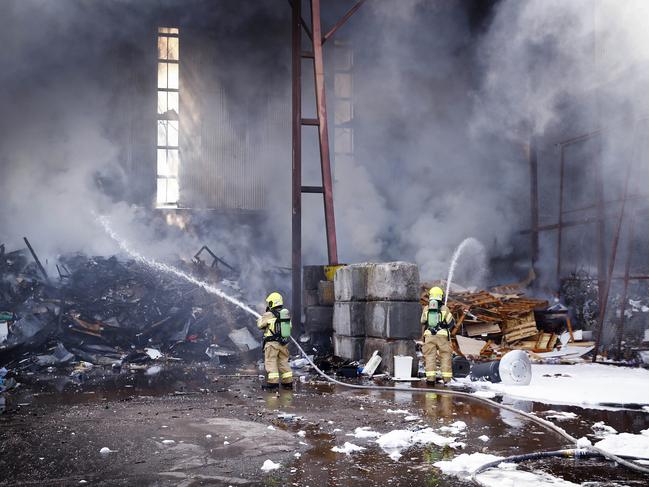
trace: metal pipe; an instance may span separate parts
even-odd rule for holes
[[[568,139],[558,142],[554,145],[558,146],[565,146],[584,141],[601,134],[601,128],[592,132],[584,134]]]
[[[565,153],[563,144],[560,148],[560,164],[559,207],[558,223],[557,246],[557,259],[556,278],[560,289],[561,263],[562,242],[563,224],[563,216],[564,194],[564,184],[565,162]]]
[[[322,38],[322,44],[324,44],[339,28],[343,26],[356,11],[361,7],[365,0],[359,0],[326,34]]]
[[[40,271],[43,275],[45,279],[45,280],[49,282],[49,278],[47,273],[45,269],[41,263],[37,255],[33,249],[30,243],[26,237],[23,237],[26,244]]]
[[[604,293],[602,295],[602,288],[598,289],[601,297],[597,325],[597,333],[594,348],[592,361],[596,362],[602,335],[604,321],[606,313],[612,278],[616,259],[620,233],[625,214],[626,201],[633,160],[628,163],[623,193],[623,201],[618,222],[611,249],[611,256],[608,265],[608,270],[605,285]]]
[[[538,185],[538,163],[535,139],[532,136],[528,145],[528,156],[530,168],[530,182],[531,214],[531,224],[532,228],[531,237],[531,253],[532,267],[534,269],[539,256],[539,234],[538,230],[539,222],[539,208]]]
[[[303,24],[301,18],[301,0],[297,0],[291,3],[292,11],[291,23],[292,67],[292,300],[293,316],[300,317],[298,321],[301,328],[302,300],[302,278],[301,273],[302,269],[301,256],[301,191],[302,185],[301,162],[301,57],[301,29]]]
[[[627,300],[628,290],[630,278],[630,268],[632,256],[634,233],[634,223],[633,218],[629,220],[627,237],[628,241],[627,255],[625,264],[624,281],[622,296],[620,307],[620,324],[618,330],[617,344],[618,358],[620,360],[622,353],[621,345],[625,321],[626,302]]]
[[[596,181],[595,185],[596,189],[597,219],[598,224],[597,233],[597,265],[598,287],[598,306],[599,312],[598,321],[600,317],[603,324],[604,298],[604,290],[606,286],[606,257],[605,234],[605,217],[604,196],[603,173],[603,161],[601,151],[601,136],[598,139],[598,155],[596,167]],[[595,362],[598,353],[599,339],[601,335],[601,327],[600,325],[596,341],[593,357],[593,362]]]
[[[324,202],[325,222],[327,237],[328,260],[330,265],[336,265],[338,261],[333,195],[327,116],[324,71],[323,52],[321,26],[320,0],[311,0],[314,62],[314,76],[316,88],[316,98],[320,153],[323,191],[324,195]]]

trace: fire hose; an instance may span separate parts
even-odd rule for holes
[[[404,387],[351,384],[340,381],[328,375],[319,368],[307,354],[293,337],[289,337],[303,356],[319,375],[329,382],[351,389],[395,391],[430,393],[460,397],[479,402],[498,409],[506,410],[523,417],[557,434],[577,447],[577,450],[587,452],[595,457],[601,457],[617,463],[640,473],[649,474],[649,468],[640,465],[631,461],[624,457],[613,454],[586,442],[582,442],[551,422],[512,407],[489,399],[465,392],[448,389],[421,389]],[[478,468],[472,475],[471,479],[477,483],[481,483],[475,478],[478,473],[508,460],[504,459],[497,462],[491,462]],[[536,454],[542,454],[547,452],[539,452]]]
[[[536,452],[527,454],[517,455],[499,459],[482,465],[473,472],[471,479],[476,482],[480,482],[476,480],[477,475],[489,469],[497,467],[503,463],[519,463],[525,461],[530,461],[548,458],[586,459],[599,458],[605,458],[602,454],[584,449],[564,449],[564,450]],[[640,457],[624,455],[618,457],[627,460],[649,460],[649,459]]]

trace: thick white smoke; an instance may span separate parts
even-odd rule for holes
[[[351,41],[354,51],[355,154],[353,162],[335,165],[335,197],[340,261],[396,259],[417,261],[425,279],[444,278],[454,249],[467,236],[481,240],[489,257],[524,257],[528,250],[514,247],[516,233],[529,225],[529,168],[522,145],[534,134],[548,141],[616,123],[624,127],[605,139],[603,150],[611,175],[606,188],[619,188],[621,155],[631,142],[632,120],[643,114],[643,69],[649,55],[649,41],[644,23],[649,5],[640,0],[615,1],[557,0],[500,1],[482,25],[474,25],[466,2],[432,2],[420,0],[368,1],[336,36]],[[118,161],[127,143],[124,129],[114,134],[115,118],[122,116],[121,94],[135,86],[150,82],[119,67],[102,65],[101,58],[120,49],[135,59],[147,60],[153,50],[133,44],[131,37],[146,21],[155,26],[157,10],[144,2],[106,2],[98,12],[73,8],[84,2],[9,1],[0,23],[4,48],[0,55],[5,70],[0,72],[1,100],[5,115],[0,121],[0,179],[2,240],[11,248],[21,246],[22,235],[31,238],[37,250],[50,258],[68,251],[107,254],[119,251],[95,221],[92,212],[109,215],[116,231],[139,250],[156,257],[176,253],[188,256],[206,242],[220,254],[240,261],[262,290],[265,271],[271,265],[290,266],[290,124],[279,125],[257,163],[267,185],[268,210],[256,232],[233,221],[218,226],[207,241],[150,218],[145,201],[138,208],[121,202],[129,197],[118,190],[138,184]],[[226,80],[237,87],[228,105],[233,118],[261,81],[244,68],[271,58],[277,65],[265,82],[276,88],[267,114],[249,122],[263,127],[271,117],[289,116],[289,9],[281,15],[273,2],[241,2],[245,9],[224,5],[230,21],[222,30],[251,38],[235,53],[238,60]],[[325,263],[326,253],[321,197],[305,195],[303,227],[305,263]],[[304,184],[319,184],[319,162],[314,138],[305,131]],[[196,32],[207,32],[188,8],[177,21],[198,25]],[[133,7],[127,20],[113,11],[114,5]],[[474,284],[459,262],[458,284]],[[269,37],[261,43],[254,27],[262,26]],[[333,88],[328,86],[330,113],[333,117]],[[135,119],[134,124],[156,122],[153,113],[150,120]],[[542,177],[555,169],[541,165]],[[210,228],[210,217],[203,214],[204,228]],[[130,164],[142,164],[137,153]],[[310,82],[305,64],[305,87]]]

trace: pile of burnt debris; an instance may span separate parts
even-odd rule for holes
[[[512,350],[526,350],[532,358],[541,361],[554,361],[569,362],[580,361],[594,353],[594,335],[593,330],[572,328],[575,317],[580,328],[588,323],[572,309],[558,302],[551,305],[548,300],[531,297],[526,294],[527,281],[473,292],[465,291],[450,292],[448,306],[455,318],[455,325],[451,331],[452,342],[456,353],[477,360],[493,360]],[[625,362],[631,364],[645,364],[643,353],[647,346],[634,347],[635,354]],[[427,289],[430,283],[422,285],[420,303],[426,306],[428,299]]]
[[[57,264],[58,277],[49,277],[28,242],[28,249],[6,252],[4,246],[0,246],[0,366],[15,371],[33,371],[47,368],[82,364],[116,367],[133,366],[163,357],[167,360],[197,361],[208,360],[222,364],[260,357],[260,343],[254,320],[249,315],[193,283],[133,260],[125,261],[117,258],[91,257],[79,254],[61,257]],[[204,247],[191,262],[179,263],[181,270],[209,283],[215,283],[237,297],[236,271],[212,253],[213,264],[208,266],[200,257],[202,251],[212,252]]]

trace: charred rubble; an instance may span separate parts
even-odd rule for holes
[[[260,342],[256,336],[255,324],[249,315],[198,286],[133,260],[121,260],[116,257],[90,257],[82,254],[68,255],[60,258],[57,264],[58,277],[47,276],[34,254],[32,259],[26,249],[7,252],[1,247],[0,255],[0,366],[12,370],[31,370],[82,362],[103,366],[120,367],[125,364],[137,364],[164,356],[167,360],[231,362],[247,358],[258,358]],[[233,295],[238,295],[235,269],[212,254],[215,262],[210,266],[200,259],[200,251],[192,262],[179,262],[180,269],[210,283],[216,283]]]

